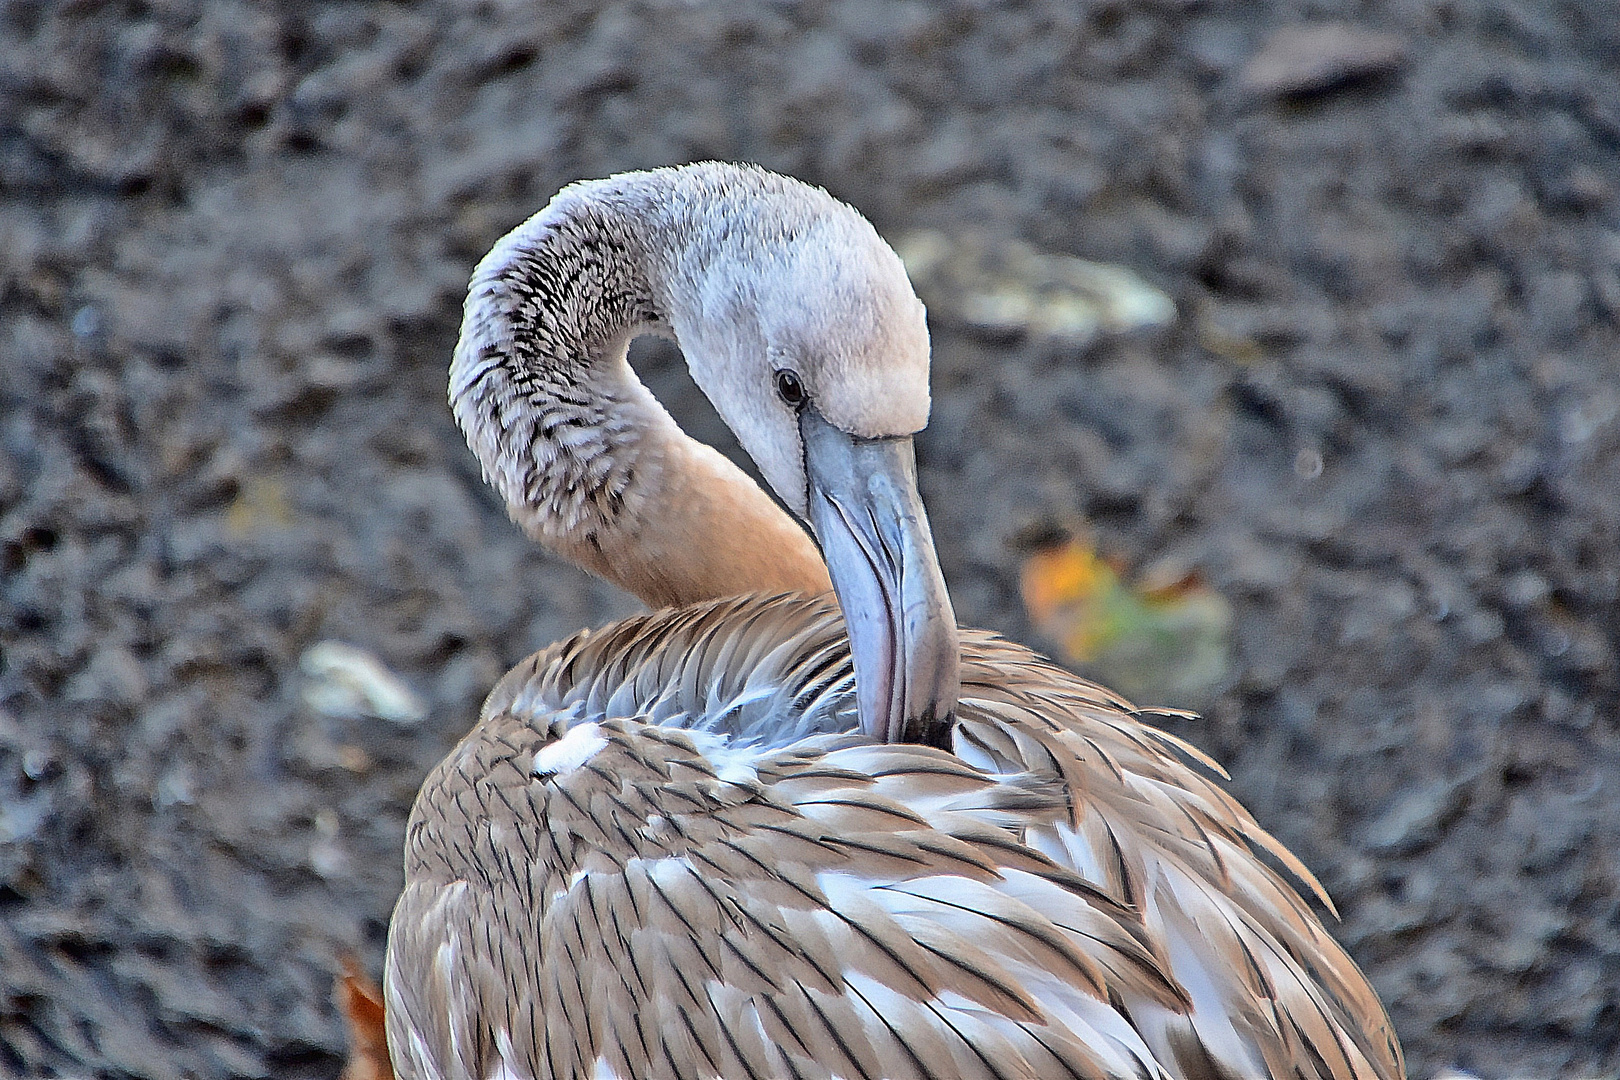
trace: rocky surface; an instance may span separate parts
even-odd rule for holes
[[[1232,767],[1234,791],[1323,878],[1344,912],[1340,933],[1387,1000],[1417,1077],[1454,1064],[1486,1077],[1615,1075],[1620,1065],[1620,141],[1620,3],[1493,0],[931,3],[271,3],[177,0],[99,4],[12,0],[0,7],[0,1075],[334,1077],[343,1048],[330,985],[348,949],[375,972],[399,874],[402,827],[415,788],[506,665],[558,636],[631,610],[632,603],[532,548],[487,495],[443,405],[444,374],[469,268],[490,243],[570,179],[695,158],[749,159],[830,187],[889,231],[973,227],[1135,270],[1178,300],[1174,327],[1089,343],[994,339],[936,325],[937,410],[919,450],[944,564],[963,620],[1030,637],[1015,591],[1022,539],[1083,517],[1103,549],[1144,571],[1196,570],[1234,609],[1234,672],[1185,733]],[[370,650],[429,705],[414,729],[311,709],[298,658],[323,639]],[[648,379],[695,432],[722,438],[667,347],[637,350]]]

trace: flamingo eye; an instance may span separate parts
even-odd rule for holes
[[[807,400],[807,394],[799,375],[790,369],[782,369],[775,372],[775,388],[778,395],[784,403],[796,410],[803,406]]]

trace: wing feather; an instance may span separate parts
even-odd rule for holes
[[[480,723],[427,780],[408,826],[407,883],[391,928],[386,989],[391,1051],[402,1079],[461,1080],[621,1077],[987,1078],[1220,1078],[1264,1075],[1389,1080],[1405,1075],[1378,999],[1294,887],[1327,902],[1315,878],[1212,779],[1219,769],[1190,745],[1145,725],[1131,705],[1001,639],[965,630],[955,755],[925,747],[872,745],[852,734],[852,677],[837,611],[821,601],[747,598],[644,616],[568,640],[519,664],[489,695]],[[583,722],[597,725],[583,755],[546,755],[559,769],[535,775],[534,754]]]

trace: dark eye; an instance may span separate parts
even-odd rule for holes
[[[798,374],[790,369],[782,369],[775,372],[775,386],[777,394],[786,404],[795,409],[800,408],[807,400],[806,391]]]

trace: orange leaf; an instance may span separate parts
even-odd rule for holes
[[[1026,607],[1037,623],[1053,618],[1063,607],[1091,599],[1112,588],[1117,582],[1116,572],[1090,548],[1075,539],[1037,553],[1026,560],[1021,573],[1021,589]]]
[[[344,971],[335,982],[334,993],[348,1030],[350,1047],[348,1058],[339,1080],[395,1080],[386,1043],[385,1012],[381,990],[365,973],[354,956],[345,956],[342,960]]]

